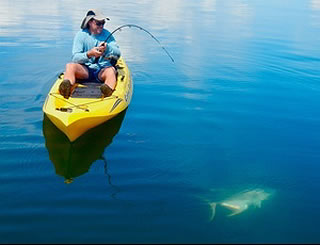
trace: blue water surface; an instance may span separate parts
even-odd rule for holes
[[[320,243],[320,237],[317,222],[320,218],[320,180],[319,176],[320,144],[320,82],[320,0],[203,0],[119,1],[95,2],[81,0],[57,1],[44,1],[0,0],[0,243],[304,243]],[[112,19],[105,27],[111,31],[123,24],[137,24],[151,32],[176,60],[174,64],[160,46],[146,33],[138,29],[128,28],[114,34],[132,74],[134,85],[132,102],[126,111],[113,120],[96,128],[72,143],[43,115],[42,106],[52,85],[71,58],[72,41],[86,12],[89,8],[99,8]],[[233,216],[223,205],[230,197],[236,202],[246,200],[250,206],[241,213]],[[245,194],[255,192],[270,194],[266,199]],[[213,202],[217,204],[214,217],[211,221]]]

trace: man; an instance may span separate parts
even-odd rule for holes
[[[67,63],[63,81],[59,87],[60,94],[64,96],[67,100],[71,94],[71,89],[77,80],[90,80],[102,82],[100,89],[104,97],[110,96],[114,91],[116,84],[116,69],[112,66],[110,57],[120,58],[120,49],[112,35],[108,40],[108,44],[104,41],[109,37],[110,32],[103,28],[105,21],[110,19],[105,17],[102,13],[96,10],[89,10],[82,22],[80,31],[76,35],[73,42],[72,59],[72,63]]]

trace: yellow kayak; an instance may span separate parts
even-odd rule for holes
[[[94,83],[85,83],[77,84],[70,97],[66,100],[58,91],[59,86],[63,79],[63,74],[61,74],[52,87],[43,106],[43,111],[52,122],[68,137],[71,142],[75,140],[90,129],[95,127],[112,118],[127,108],[131,101],[133,90],[133,86],[130,71],[121,56],[116,65],[118,73],[117,80],[117,84],[113,93],[110,97],[102,98],[100,90],[100,84]]]

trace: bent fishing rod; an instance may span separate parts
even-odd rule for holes
[[[137,25],[133,24],[126,24],[117,28],[109,34],[110,35],[106,38],[105,43],[107,43],[107,42],[112,35],[116,32],[121,30],[122,29],[126,27],[133,28],[131,27],[137,28],[147,33],[157,42],[170,58],[173,63],[174,63],[174,59],[173,58],[166,49],[162,46],[160,42],[155,36],[145,29]],[[97,63],[99,61],[100,57],[105,57],[105,54],[101,56],[96,58],[94,62],[95,63]]]

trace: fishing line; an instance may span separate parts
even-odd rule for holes
[[[147,30],[143,28],[140,26],[133,24],[126,24],[117,28],[113,31],[110,34],[106,39],[105,42],[106,43],[113,34],[118,31],[122,31],[120,30],[126,27],[130,27],[128,28],[134,27],[139,29],[145,32],[151,36],[160,46],[166,53],[170,58],[173,63],[174,63],[174,59],[173,58],[167,50],[165,49],[157,38]],[[95,63],[97,63],[100,58],[100,57],[97,57],[94,62]],[[106,56],[104,55],[102,57],[103,58]]]

